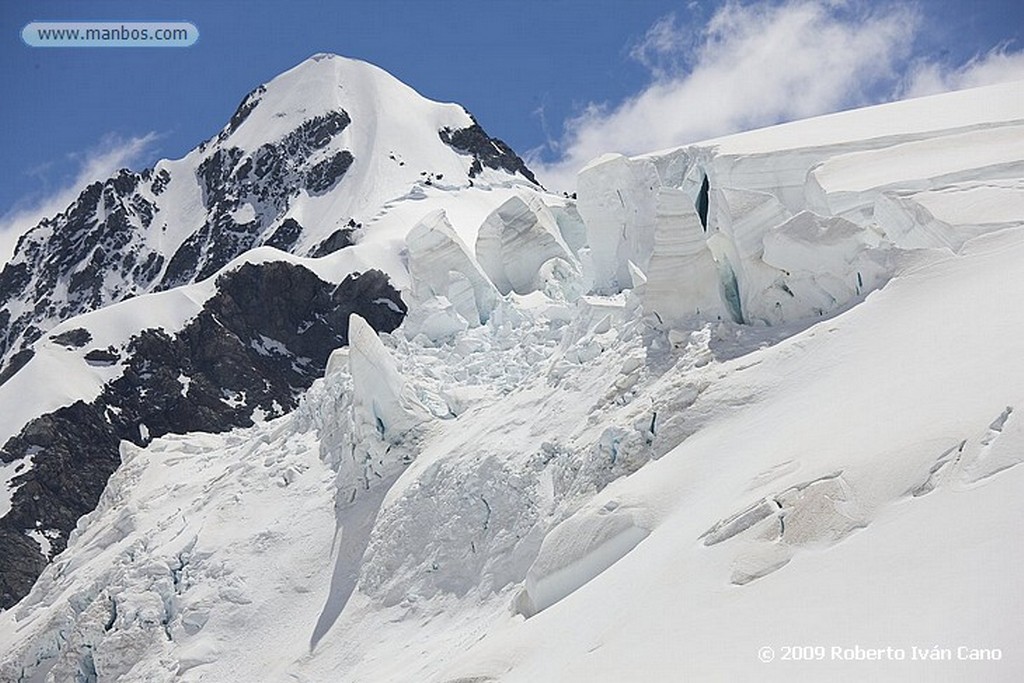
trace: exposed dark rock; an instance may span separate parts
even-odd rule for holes
[[[0,554],[0,606],[8,607],[14,604],[29,592],[35,581],[45,568],[47,561],[42,555],[36,542],[21,532],[9,527],[4,518],[0,523],[0,546],[6,550]]]
[[[291,250],[301,242],[290,223],[267,239],[268,226],[276,225],[299,193],[322,194],[337,186],[358,158],[331,143],[352,123],[349,114],[341,109],[308,118],[284,136],[251,150],[232,145],[231,135],[248,121],[265,94],[262,85],[244,98],[221,133],[198,148],[204,158],[196,172],[203,204],[204,221],[180,242],[174,253],[163,253],[154,247],[153,232],[167,232],[174,212],[161,213],[172,174],[165,168],[134,173],[123,169],[107,181],[90,184],[65,211],[42,222],[20,238],[15,255],[0,274],[0,361],[10,365],[11,357],[34,343],[56,324],[71,317],[151,291],[167,289],[210,276],[243,253],[264,243]],[[487,168],[502,169],[536,182],[532,173],[505,143],[489,137],[475,121],[465,128],[439,130],[440,138],[458,153],[468,155],[471,179]],[[350,236],[334,235],[313,251],[322,255],[352,243]],[[395,150],[390,153],[399,165],[406,163]],[[425,181],[435,185],[442,176],[428,176]],[[178,182],[191,184],[192,178],[178,178]]]
[[[232,134],[248,117],[258,104],[266,90],[265,85],[260,85],[246,96],[241,102],[232,116],[228,124],[218,137],[218,141],[222,141]]]
[[[33,467],[16,477],[11,512],[0,521],[0,609],[9,607],[26,594],[46,563],[38,546],[24,535],[26,530],[54,530],[53,553],[62,551],[79,518],[94,508],[109,477],[120,464],[119,443],[124,439],[140,445],[165,434],[195,431],[218,432],[252,424],[252,413],[258,408],[270,416],[293,410],[302,392],[323,372],[331,350],[348,343],[348,315],[358,313],[379,331],[391,331],[401,323],[407,308],[385,274],[373,270],[349,276],[337,286],[323,281],[306,268],[281,262],[246,264],[218,278],[218,293],[209,300],[201,313],[176,334],[147,329],[133,337],[123,354],[124,375],[106,385],[98,398],[88,404],[81,401],[33,420],[0,449],[0,461],[9,462],[33,454]]]
[[[199,165],[197,175],[208,211],[208,221],[181,245],[170,261],[157,289],[167,289],[210,276],[242,253],[259,245],[260,236],[288,207],[292,199],[304,188],[313,194],[320,194],[334,187],[353,162],[352,154],[345,149],[309,166],[310,159],[350,124],[351,119],[343,109],[308,119],[279,141],[263,144],[251,155],[236,147],[220,147]],[[250,223],[238,224],[233,217],[238,209],[246,205],[253,207],[257,218]]]
[[[208,222],[185,240],[169,261],[160,284],[156,289],[168,289],[189,282],[194,275],[201,261],[202,248],[209,240],[210,226]]]
[[[266,241],[264,244],[284,251],[289,251],[294,247],[304,228],[293,218],[290,217],[285,219],[282,223]]]
[[[513,174],[518,173],[531,182],[539,186],[539,183],[520,157],[503,141],[489,136],[479,124],[474,121],[472,125],[466,128],[455,130],[444,128],[439,133],[441,140],[459,153],[472,156],[473,160],[469,173],[470,179],[480,174],[484,166],[496,170],[504,170]]]
[[[31,269],[28,263],[23,262],[19,263],[10,263],[5,266],[0,277],[0,298],[5,301],[8,301],[21,292],[28,286],[32,279]]]
[[[85,354],[84,359],[91,365],[103,366],[115,364],[120,358],[119,354],[110,349],[94,349]]]
[[[85,362],[97,365],[122,364],[124,374],[108,383],[95,400],[65,407],[32,421],[0,449],[0,462],[32,456],[33,467],[16,475],[12,512],[0,520],[0,609],[23,597],[47,561],[26,530],[53,532],[52,550],[59,553],[80,516],[93,509],[108,478],[119,464],[118,445],[122,439],[139,444],[164,434],[201,430],[214,432],[250,424],[254,409],[274,416],[294,407],[298,395],[321,373],[330,350],[347,342],[348,314],[358,312],[377,329],[389,331],[400,323],[406,308],[383,274],[372,270],[335,286],[321,281],[309,271],[286,263],[239,267],[218,280],[218,292],[195,319],[174,335],[154,329],[138,332],[124,348],[91,349]],[[352,121],[343,109],[306,119],[288,134],[252,150],[233,146],[230,136],[250,118],[266,90],[261,86],[244,98],[222,133],[198,148],[206,157],[195,172],[201,195],[202,225],[185,237],[174,254],[155,251],[151,237],[166,232],[176,213],[166,204],[171,175],[167,170],[124,171],[87,187],[62,213],[47,219],[19,239],[15,255],[0,273],[0,359],[5,359],[0,385],[22,369],[33,356],[32,345],[62,320],[148,292],[192,282],[213,275],[239,255],[263,243],[292,252],[301,242],[303,227],[293,219],[280,220],[299,193],[322,194],[337,186],[357,159],[334,142]],[[537,182],[520,158],[502,142],[491,138],[475,123],[465,129],[438,131],[442,140],[459,153],[470,156],[471,178],[486,168],[501,169]],[[360,225],[352,219],[311,250],[311,256],[324,256],[353,244]],[[92,335],[84,326],[52,337],[67,348],[88,348]],[[175,183],[192,184],[193,178],[175,176]],[[425,182],[442,181],[442,174],[428,175]],[[182,228],[171,224],[170,236]]]
[[[80,348],[86,345],[92,340],[92,336],[90,332],[84,328],[75,328],[50,337],[52,341],[68,348]]]
[[[156,252],[150,252],[146,257],[144,261],[140,263],[136,261],[136,265],[132,269],[132,278],[136,283],[153,282],[160,272],[165,260],[163,256]]]
[[[294,142],[300,144],[304,144],[314,149],[319,149],[327,145],[333,137],[345,129],[351,122],[349,115],[343,109],[326,113],[322,116],[314,117],[304,122],[295,132],[297,136]]]
[[[318,258],[355,244],[352,236],[355,229],[347,227],[337,230],[320,243],[310,252],[309,257]]]
[[[353,155],[344,149],[330,158],[314,165],[306,175],[306,188],[314,195],[322,194],[333,188],[344,175],[353,162]]]
[[[329,143],[350,124],[350,116],[342,109],[306,119],[284,138],[263,145],[251,154],[228,144],[227,139],[255,109],[265,89],[261,87],[246,97],[197,170],[207,220],[181,243],[174,255],[155,251],[146,235],[153,229],[167,230],[167,225],[153,226],[158,208],[152,199],[163,194],[172,178],[166,169],[135,172],[121,170],[109,180],[90,184],[64,212],[44,221],[20,239],[13,259],[0,273],[0,357],[10,365],[10,358],[36,341],[60,321],[153,290],[166,289],[208,277],[244,252],[260,245],[267,227],[279,219],[299,192],[322,193],[334,187],[354,160],[349,151],[328,151]],[[253,209],[256,217],[244,223],[237,222],[238,211],[247,205]]]
[[[88,186],[64,212],[44,221],[20,239],[15,256],[0,274],[0,308],[10,309],[15,302],[32,303],[31,307],[23,306],[18,317],[5,316],[0,322],[0,356],[9,357],[32,344],[51,326],[62,319],[124,299],[132,293],[127,279],[107,277],[113,272],[136,269],[141,241],[140,231],[147,229],[155,211],[155,206],[138,192],[144,175],[122,170],[106,181]],[[58,283],[67,282],[66,294],[57,299]]]
[[[159,196],[165,189],[170,180],[170,176],[169,172],[165,170],[162,170],[154,176],[151,185],[151,190],[155,196]]]
[[[9,440],[0,454],[2,460],[33,455],[33,467],[12,479],[16,489],[11,511],[0,521],[0,554],[14,570],[12,574],[0,571],[0,607],[9,607],[26,593],[47,562],[37,544],[15,542],[12,537],[23,536],[27,530],[60,530],[51,541],[52,553],[59,553],[66,547],[67,537],[81,516],[94,509],[107,480],[120,461],[118,448],[121,434],[105,421],[97,405],[78,402],[51,414],[42,416],[29,424],[20,435]]]
[[[114,178],[104,184],[104,194],[110,198],[109,208],[113,208],[117,205],[117,200],[122,197],[129,197],[134,191],[142,179],[141,174],[132,173],[129,169],[121,168],[114,177]]]
[[[7,364],[0,373],[0,385],[4,384],[25,365],[29,362],[34,355],[34,351],[30,346],[20,351],[12,356]]]

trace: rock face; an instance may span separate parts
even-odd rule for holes
[[[1,422],[0,477],[0,610],[24,596],[49,559],[61,551],[81,515],[93,510],[108,479],[120,463],[118,447],[125,440],[143,446],[163,433],[220,432],[293,409],[297,398],[324,370],[330,351],[348,343],[349,315],[357,314],[373,330],[391,331],[405,318],[406,306],[390,279],[404,276],[396,262],[381,264],[358,249],[377,221],[403,201],[520,186],[538,188],[533,174],[506,144],[490,137],[461,106],[430,101],[375,66],[330,55],[317,55],[247,94],[223,130],[177,161],[164,160],[140,173],[125,170],[87,187],[68,208],[25,233],[0,275],[0,408],[20,403],[31,408]],[[263,247],[323,261],[315,273],[278,254],[236,267],[250,251]],[[110,323],[95,323],[110,307],[137,305],[132,315],[116,319],[117,341],[111,344]],[[191,318],[149,302],[167,293]],[[76,379],[57,376],[65,362],[86,373]],[[47,388],[26,402],[24,388],[41,383]],[[83,319],[50,336],[50,329],[79,315]],[[484,301],[476,320],[485,320],[494,300]],[[449,288],[445,287],[460,304],[461,280]],[[33,373],[57,357],[38,380]],[[163,314],[148,316],[150,304]]]
[[[350,152],[323,149],[351,123],[344,109],[309,118],[280,140],[261,145],[253,154],[219,141],[211,146],[191,177],[173,178],[175,186],[196,186],[203,222],[172,251],[165,251],[156,236],[168,231],[167,214],[175,211],[166,205],[182,200],[180,190],[170,200],[164,190],[173,179],[166,169],[134,173],[124,170],[110,180],[89,186],[67,210],[30,231],[19,244],[14,260],[0,273],[0,354],[7,358],[32,344],[57,322],[149,291],[167,289],[209,277],[242,253],[263,244],[294,252],[303,228],[285,213],[299,193],[323,194],[339,183],[354,160]]]
[[[120,463],[97,501],[19,605],[0,614],[0,681],[542,680],[554,663],[565,680],[631,680],[638,669],[654,680],[703,679],[737,667],[757,681],[769,670],[751,654],[765,643],[763,615],[800,612],[800,619],[773,619],[772,634],[828,630],[834,642],[863,643],[878,638],[878,605],[887,605],[907,642],[981,642],[1009,653],[1024,637],[1016,600],[1024,460],[1022,402],[1024,299],[1024,167],[1002,165],[1003,147],[951,145],[946,155],[903,158],[908,135],[960,138],[945,114],[962,111],[962,126],[1012,127],[1023,142],[1024,103],[1011,83],[1002,91],[1013,125],[987,119],[1003,100],[975,92],[833,116],[636,159],[606,157],[587,169],[579,196],[586,225],[550,195],[531,205],[515,186],[461,187],[450,204],[442,187],[425,188],[351,228],[357,243],[316,261],[264,248],[212,280],[144,296],[65,322],[33,347],[36,355],[0,389],[0,413],[15,414],[38,377],[97,390],[21,428],[0,474],[0,513],[6,479],[17,477],[19,528],[7,529],[1,555],[13,580],[31,576],[45,558],[19,549],[28,537],[48,554],[63,544],[58,526],[78,513],[46,488],[75,487],[83,501],[97,490],[71,472],[102,478],[119,437]],[[839,305],[859,287],[874,287],[863,258],[877,250],[898,262],[891,282],[853,309],[819,323],[817,306]],[[247,429],[149,439],[169,429],[216,429],[284,408],[323,361],[319,350],[346,340],[335,350],[292,414]],[[372,264],[400,285],[410,313],[392,334],[376,334],[402,315],[399,300],[367,270]],[[341,209],[337,221],[298,247],[306,250],[349,223]],[[270,102],[266,92],[233,133],[242,136]],[[863,186],[913,174],[906,183],[878,191]],[[313,210],[294,217],[303,230],[315,223]],[[395,648],[415,630],[419,648]],[[355,174],[366,155],[353,143]],[[932,178],[940,163],[957,177]],[[913,132],[938,116],[937,130]]]
[[[53,323],[128,297],[153,281],[163,266],[163,256],[141,248],[139,232],[149,228],[155,209],[152,186],[157,180],[151,172],[137,174],[124,170],[106,182],[89,185],[69,208],[52,219],[45,220],[20,240],[14,258],[0,273],[0,350],[6,360],[38,339]]]
[[[349,276],[337,285],[325,282],[306,268],[281,262],[245,265],[219,276],[216,293],[193,320],[175,334],[148,328],[133,337],[123,350],[97,349],[96,362],[121,360],[126,366],[122,376],[106,385],[99,396],[91,402],[80,401],[35,419],[0,449],[0,462],[11,462],[31,456],[34,466],[12,480],[17,487],[10,512],[0,520],[0,609],[9,607],[26,594],[48,560],[26,531],[43,531],[50,540],[50,557],[61,551],[80,517],[94,508],[109,477],[120,464],[119,445],[123,439],[141,446],[164,433],[217,432],[252,424],[254,415],[277,416],[295,407],[298,396],[324,371],[331,350],[348,343],[349,315],[358,314],[368,329],[391,331],[401,323],[407,307],[384,273],[372,270]],[[89,330],[76,329],[58,336],[60,343],[88,345]]]
[[[300,193],[323,194],[335,186],[353,163],[353,156],[347,149],[334,152],[325,149],[352,121],[346,111],[340,109],[307,119],[277,142],[263,143],[251,154],[236,146],[222,145],[198,166],[197,175],[208,216],[206,222],[183,243],[171,258],[158,286],[165,289],[208,277],[242,253],[261,244],[265,229],[280,217]]]
[[[468,174],[472,178],[480,174],[485,167],[497,170],[504,170],[514,174],[520,174],[537,185],[537,180],[519,156],[503,141],[490,137],[478,123],[474,120],[471,126],[455,130],[444,128],[439,133],[442,141],[461,154],[472,155],[473,161]]]
[[[317,55],[247,94],[224,129],[182,159],[162,162],[140,173],[125,170],[87,187],[67,209],[25,233],[0,277],[0,406],[18,402],[40,365],[59,357],[40,380],[51,383],[63,362],[85,369],[85,390],[66,376],[41,395],[54,405],[7,418],[0,444],[0,515],[0,610],[24,597],[49,560],[63,550],[80,517],[94,509],[111,474],[120,466],[119,447],[126,441],[142,447],[163,434],[221,432],[290,411],[315,378],[322,377],[330,352],[348,343],[349,317],[363,322],[364,348],[373,348],[372,331],[393,331],[404,319],[408,308],[390,279],[399,271],[354,253],[376,220],[403,200],[457,191],[482,192],[508,186],[540,187],[520,157],[501,141],[491,138],[461,106],[429,101],[375,66],[330,55]],[[444,289],[476,324],[486,320],[498,294],[482,274],[475,283],[482,301],[466,303],[466,283],[444,272]],[[228,265],[260,246],[328,262],[313,272],[289,259],[260,258],[239,267]],[[153,297],[178,293],[190,317],[146,314]],[[111,344],[110,325],[88,315],[115,305],[140,306],[114,326],[125,333]],[[50,329],[79,315],[83,321],[48,337]]]

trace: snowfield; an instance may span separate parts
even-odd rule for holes
[[[1024,96],[1016,83],[829,116],[633,158],[607,154],[580,173],[578,205],[521,184],[422,190],[366,223],[361,243],[318,260],[293,257],[333,282],[360,264],[386,269],[411,309],[402,327],[379,336],[358,316],[351,317],[348,348],[338,349],[294,413],[229,433],[161,437],[143,449],[122,441],[122,462],[99,502],[22,602],[0,614],[0,681],[436,681],[440,682],[745,680],[1014,681],[1024,679],[1024,531],[1024,307]],[[257,134],[254,118],[235,132],[240,141]]]

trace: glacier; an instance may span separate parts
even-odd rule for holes
[[[364,220],[357,244],[319,258],[259,251],[252,259],[290,259],[336,283],[353,268],[381,267],[410,309],[398,327],[377,333],[357,314],[348,318],[348,345],[334,351],[293,412],[221,433],[166,434],[140,444],[120,442],[120,467],[25,598],[0,614],[0,678],[13,681],[390,680],[466,681],[688,679],[830,679],[844,676],[1014,679],[1024,674],[1016,581],[1024,451],[1019,263],[1024,256],[1024,102],[1015,83],[837,114],[634,157],[606,154],[580,172],[577,202],[520,181],[442,188],[445,177],[382,204],[377,218]],[[759,661],[759,648],[811,645],[996,648],[1000,661],[909,662]],[[211,284],[148,294],[87,316],[127,315]],[[82,348],[69,363],[96,382],[119,369],[87,366]],[[167,327],[181,326],[204,299],[196,294]],[[46,355],[38,355],[8,382],[29,380]],[[258,135],[247,120],[235,132]]]
[[[904,252],[935,247],[958,251],[968,238],[1022,224],[1020,214],[985,215],[984,205],[1007,207],[1002,201],[980,202],[977,216],[957,215],[947,224],[926,208],[954,192],[997,193],[1020,179],[1023,131],[1013,112],[1020,93],[1013,83],[990,92],[991,120],[948,120],[941,129],[903,131],[893,122],[879,122],[869,138],[841,142],[820,129],[849,130],[850,113],[779,126],[785,133],[773,133],[785,147],[766,153],[753,133],[629,159],[607,154],[582,169],[579,180],[579,214],[585,218],[595,287],[602,292],[620,291],[631,286],[629,263],[643,271],[648,279],[643,296],[647,311],[670,327],[696,317],[730,318],[736,322],[773,325],[830,314],[858,301],[887,282]]]

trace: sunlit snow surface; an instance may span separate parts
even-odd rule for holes
[[[229,434],[161,438],[142,450],[129,445],[101,501],[23,602],[0,616],[0,680],[232,681],[1017,680],[1024,676],[1022,489],[1024,485],[1024,300],[1021,136],[1024,114],[1020,83],[808,121],[636,159],[605,157],[584,170],[579,188],[586,247],[569,208],[547,196],[547,208],[511,188],[460,215],[459,203],[401,202],[378,243],[368,239],[359,258],[377,254],[398,272],[411,308],[409,324],[378,340],[360,327],[292,415]],[[832,648],[902,649],[904,661],[837,661]],[[792,646],[824,647],[821,661],[781,661]],[[1000,661],[957,661],[960,647],[1000,652]],[[914,649],[950,649],[950,661],[914,661]],[[709,178],[707,226],[696,209],[704,175]]]

